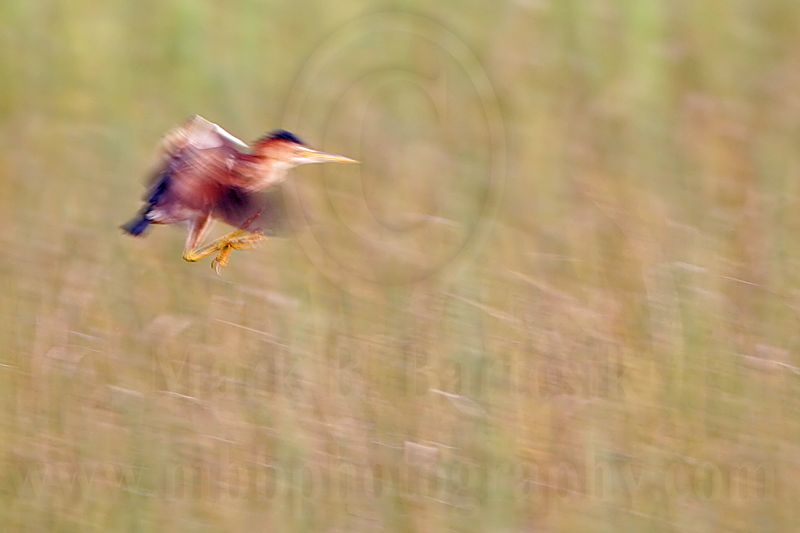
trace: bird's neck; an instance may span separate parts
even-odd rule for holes
[[[263,156],[252,157],[247,163],[249,178],[249,183],[248,188],[252,190],[263,190],[278,185],[283,182],[286,178],[291,165],[287,162],[272,158]]]

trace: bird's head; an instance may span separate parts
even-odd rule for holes
[[[290,168],[299,165],[314,163],[357,163],[357,161],[344,156],[320,151],[309,147],[293,134],[285,130],[276,130],[255,142],[253,146],[253,152],[260,156],[283,164]]]

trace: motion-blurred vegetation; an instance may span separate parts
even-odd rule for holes
[[[403,2],[377,16],[399,21],[399,33],[373,22],[370,2],[4,0],[0,5],[0,280],[0,522],[3,530],[72,531],[794,531],[799,523],[800,236],[800,5],[794,0],[671,1],[554,0]],[[325,214],[311,254],[301,238],[269,240],[254,251],[236,253],[222,279],[205,265],[181,262],[182,231],[160,227],[142,241],[124,237],[116,227],[135,211],[156,142],[166,130],[196,112],[249,140],[279,125],[293,128],[313,145],[363,159],[362,168],[301,169],[293,181]]]

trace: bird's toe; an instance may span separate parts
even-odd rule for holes
[[[234,248],[228,244],[225,244],[221,249],[217,256],[212,260],[211,265],[212,269],[218,274],[216,275],[221,275],[222,269],[227,266],[232,252]]]
[[[239,250],[253,249],[257,244],[266,237],[259,233],[253,233],[238,237],[228,242],[229,246],[234,249]]]

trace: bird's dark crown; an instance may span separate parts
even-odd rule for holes
[[[298,137],[294,134],[286,130],[278,129],[267,134],[260,139],[259,142],[263,142],[275,140],[280,140],[294,143],[304,145],[305,143]]]

